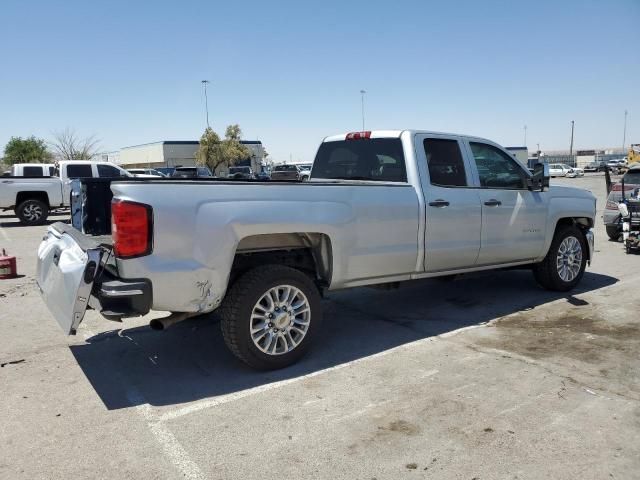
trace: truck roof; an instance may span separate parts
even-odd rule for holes
[[[369,138],[398,138],[405,132],[416,134],[437,135],[463,137],[493,144],[496,142],[480,137],[458,133],[440,132],[427,130],[409,129],[403,130],[375,130],[365,131],[369,133]],[[344,141],[348,135],[361,134],[365,132],[354,131],[330,136],[324,138],[323,142]]]

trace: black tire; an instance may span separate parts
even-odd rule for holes
[[[234,355],[253,368],[263,370],[272,370],[286,367],[298,361],[307,351],[313,342],[322,322],[322,311],[320,295],[318,289],[311,278],[301,271],[281,265],[265,265],[253,269],[241,276],[231,287],[227,293],[219,310],[221,318],[221,327],[225,343]],[[250,333],[252,312],[256,304],[270,289],[283,285],[290,285],[301,291],[306,298],[310,309],[308,329],[298,345],[286,353],[268,354],[259,349],[254,342]]]
[[[621,229],[616,225],[612,226],[606,226],[606,233],[610,240],[614,241],[618,241],[620,237],[621,233]]]
[[[28,199],[19,204],[15,212],[21,223],[31,226],[36,225],[41,225],[45,223],[49,214],[49,207],[43,202],[36,199]]]
[[[534,276],[538,284],[548,290],[565,292],[574,288],[580,281],[585,271],[588,252],[588,246],[583,232],[575,225],[569,226],[558,226],[546,256],[542,262],[535,264],[533,270]],[[569,237],[573,237],[578,240],[581,250],[581,261],[579,271],[575,277],[569,281],[563,280],[558,272],[557,259],[559,249],[563,241]]]

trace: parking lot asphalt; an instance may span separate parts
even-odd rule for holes
[[[225,348],[215,315],[189,320],[162,332],[150,331],[148,322],[156,313],[117,325],[89,311],[76,337],[65,337],[41,300],[34,279],[36,250],[46,227],[21,227],[14,216],[0,213],[0,245],[18,257],[20,278],[0,281],[0,479],[106,478],[229,479],[313,478],[376,479],[417,478],[450,479],[634,479],[640,476],[640,255],[626,255],[621,243],[608,241],[600,218],[606,197],[602,174],[573,179],[553,179],[552,183],[587,188],[599,197],[595,260],[576,290],[565,295],[540,290],[529,271],[515,270],[468,275],[452,281],[427,280],[410,283],[393,292],[363,288],[329,293],[324,300],[325,320],[317,345],[298,365],[276,372],[255,372],[241,365]]]

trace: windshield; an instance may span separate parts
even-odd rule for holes
[[[381,181],[406,182],[406,171],[402,145],[400,138],[379,138],[375,139],[363,139],[325,142],[321,144],[313,164],[312,178]]]

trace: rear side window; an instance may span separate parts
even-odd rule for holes
[[[402,182],[407,181],[403,150],[400,138],[379,138],[377,139],[357,139],[322,143],[316,156],[313,166],[313,178],[330,179],[362,180]]]
[[[42,177],[43,175],[43,169],[42,167],[32,166],[27,166],[23,167],[23,175],[25,176],[38,177]]]
[[[71,164],[67,164],[67,176],[72,179],[79,178],[92,178],[92,170],[91,165],[85,164],[77,165]]]
[[[462,187],[467,186],[466,176],[464,164],[459,145],[458,140],[432,139],[425,139],[423,143],[425,151],[432,186],[433,185],[447,187]]]

